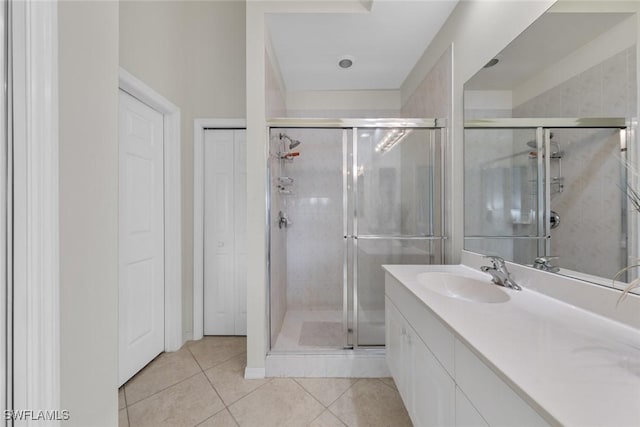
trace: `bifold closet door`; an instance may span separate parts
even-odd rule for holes
[[[205,131],[204,146],[204,335],[242,335],[246,334],[246,243],[246,143],[244,130],[223,130],[211,129]]]

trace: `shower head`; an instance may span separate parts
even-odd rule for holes
[[[283,133],[280,133],[279,135],[279,139],[281,140],[285,140],[289,141],[289,147],[288,149],[290,150],[296,147],[301,144],[301,141],[290,138],[289,136]]]
[[[301,141],[297,140],[292,140],[289,145],[289,148],[290,150],[296,147],[301,144]]]

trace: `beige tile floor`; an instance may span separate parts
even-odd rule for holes
[[[272,378],[257,380],[245,380],[243,374],[246,358],[246,341],[244,337],[206,337],[202,340],[189,342],[178,352],[162,354],[119,389],[119,427],[164,426],[180,427],[185,426],[219,427],[234,426],[300,426],[323,427],[346,426],[396,427],[412,425],[392,379],[306,378]]]

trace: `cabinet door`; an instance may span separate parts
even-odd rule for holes
[[[405,345],[405,332],[404,319],[389,298],[385,298],[386,330],[386,357],[388,366],[392,376],[404,401],[407,402],[406,395],[405,377],[407,368],[404,359]]]
[[[413,329],[407,327],[406,339],[410,350],[409,359],[407,365],[411,371],[409,375],[411,401],[408,405],[413,423],[417,426],[451,426],[455,424],[455,383],[444,368],[418,336]]]
[[[486,422],[460,389],[456,386],[455,395],[455,420],[456,418],[455,427],[489,427],[488,423]]]

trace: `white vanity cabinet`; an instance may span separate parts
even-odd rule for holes
[[[471,403],[459,387],[456,386],[455,405],[455,418],[456,420],[455,425],[461,427],[489,427],[489,424],[482,417],[478,411]]]
[[[415,426],[454,426],[455,390],[455,382],[428,348],[417,333],[406,320],[387,296],[385,303],[387,330],[387,358],[389,366],[404,403]]]
[[[485,426],[546,426],[550,425],[479,358],[414,295],[392,276],[386,273],[385,297],[387,360],[389,368],[414,425],[418,427],[439,426],[478,427]]]

